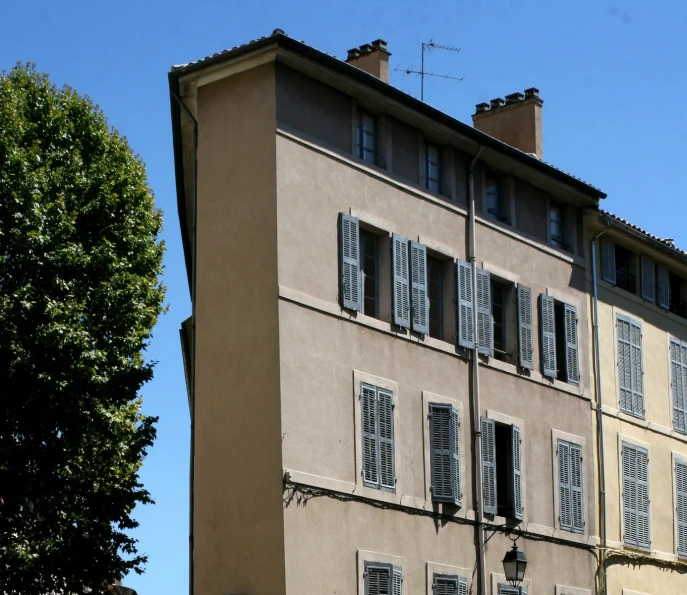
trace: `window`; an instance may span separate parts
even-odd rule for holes
[[[429,143],[425,144],[424,166],[425,188],[433,192],[440,192],[441,182],[441,162],[439,149],[436,145]]]
[[[563,216],[561,207],[551,203],[549,210],[550,232],[552,246],[563,249],[568,249],[568,245],[564,244],[563,225]]]
[[[361,390],[360,395],[361,411],[362,457],[363,482],[365,486],[395,492],[395,464],[394,441],[393,392],[361,382]]]
[[[375,164],[376,160],[376,121],[374,116],[360,109],[359,113],[357,129],[357,156],[367,163]]]
[[[400,567],[396,567],[391,564],[371,562],[365,562],[365,573],[364,577],[365,591],[365,595],[402,595],[402,571]]]
[[[682,291],[683,279],[677,275],[669,272],[669,310],[674,313],[683,318],[687,318],[687,302],[682,299]]]
[[[439,403],[430,403],[429,410],[431,461],[431,473],[432,481],[431,488],[433,501],[461,505],[460,448],[460,421],[458,411],[449,404]]]
[[[492,306],[493,328],[493,343],[494,357],[499,360],[505,361],[507,356],[506,347],[506,311],[505,296],[507,289],[502,285],[492,280],[491,287]]]
[[[467,579],[463,577],[459,577],[455,575],[450,575],[434,573],[433,576],[433,595],[467,595],[468,591]]]
[[[670,309],[670,277],[667,269],[662,265],[657,265],[656,271],[657,275],[657,302],[659,306],[665,309]]]
[[[681,342],[671,337],[670,344],[671,374],[671,384],[673,415],[673,429],[682,433],[687,433],[687,343]]]
[[[410,242],[405,238],[395,233],[392,236],[392,297],[393,323],[400,327],[409,328],[418,333],[425,334],[429,333],[429,310],[430,306],[427,285],[427,262],[426,247],[416,242]]]
[[[639,323],[623,315],[618,315],[616,323],[617,337],[618,376],[620,409],[625,412],[640,418],[644,417],[642,353],[642,345],[641,328]]]
[[[650,536],[649,515],[648,453],[647,449],[623,441],[621,461],[623,505],[624,543],[629,546],[645,549],[649,549],[651,544]]]
[[[655,282],[654,278],[655,276],[655,266],[652,260],[642,255],[640,260],[641,264],[641,297],[652,302],[654,301],[655,288],[654,290]]]
[[[555,378],[573,384],[579,384],[580,377],[579,372],[578,340],[576,308],[571,305],[555,301],[552,296],[540,294],[540,323],[542,374],[551,378]]]
[[[602,236],[601,241],[601,275],[603,279],[618,286],[620,288],[636,294],[637,290],[636,264],[636,254],[606,238]]]
[[[429,335],[434,338],[443,339],[443,301],[444,281],[443,262],[438,259],[431,257],[427,257],[427,265],[429,281],[428,287],[429,305]]]
[[[508,584],[498,583],[498,595],[527,595],[527,588],[523,587],[514,587]]]
[[[362,311],[365,315],[377,318],[379,316],[378,305],[379,262],[378,247],[378,236],[366,230],[359,231],[360,239],[360,268],[362,279]]]
[[[687,461],[675,459],[675,466],[676,498],[676,532],[677,552],[679,557],[687,558]]]
[[[487,215],[490,219],[501,222],[506,222],[507,218],[506,214],[502,212],[502,204],[500,188],[500,180],[494,177],[486,177],[486,197]]]
[[[523,520],[521,461],[521,436],[520,428],[514,424],[510,425],[497,422],[488,418],[481,419],[483,481],[483,496],[485,513]]]
[[[584,513],[583,494],[582,449],[580,445],[559,439],[557,446],[558,468],[559,512],[560,525],[562,529],[577,533],[584,533]]]

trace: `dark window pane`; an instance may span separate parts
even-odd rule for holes
[[[426,144],[425,149],[425,187],[431,191],[435,192],[439,192],[440,188],[440,154],[437,146],[430,144]]]
[[[560,248],[568,248],[563,242],[563,229],[562,212],[560,207],[551,204],[550,209],[550,227],[552,246]]]
[[[377,236],[367,231],[361,231],[360,235],[361,249],[360,247],[361,264],[361,268],[363,279],[363,314],[378,318],[378,240]]]
[[[505,424],[495,423],[495,430],[496,479],[497,493],[497,513],[499,516],[512,517],[512,509],[510,506],[511,499],[512,471],[512,442],[511,427]]]
[[[486,183],[486,194],[487,214],[490,219],[501,222],[506,222],[506,217],[501,212],[501,206],[500,187],[499,180],[494,178],[487,178]]]
[[[375,163],[375,132],[376,125],[375,118],[370,114],[360,110],[357,133],[357,153],[359,158],[369,163]]]
[[[557,379],[563,381],[567,382],[566,348],[567,349],[565,334],[565,325],[564,308],[562,304],[556,302],[554,305],[555,325],[556,357]]]
[[[632,293],[636,293],[636,275],[632,272],[631,259],[632,254],[631,251],[621,246],[616,244],[615,247],[616,273],[616,282],[617,286]]]
[[[505,291],[503,286],[494,282],[491,283],[492,300],[493,334],[494,352],[494,358],[504,361],[506,360],[506,344],[505,305],[504,298]]]
[[[428,290],[430,306],[429,315],[429,335],[434,338],[443,339],[442,325],[443,303],[443,279],[442,262],[429,256],[427,259],[429,278],[429,285]]]

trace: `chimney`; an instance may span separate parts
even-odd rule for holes
[[[518,92],[506,96],[505,100],[500,98],[492,99],[490,103],[481,103],[476,105],[476,111],[472,118],[474,127],[479,130],[495,138],[524,152],[535,155],[539,160],[543,159],[542,116],[542,109],[543,101],[539,96],[539,90],[535,88],[529,88],[522,93]]]
[[[362,45],[358,48],[354,48],[348,51],[346,62],[378,78],[387,83],[389,82],[389,68],[388,61],[390,54],[387,49],[386,41],[379,39],[367,44]]]

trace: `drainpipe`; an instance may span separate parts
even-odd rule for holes
[[[196,342],[196,272],[197,236],[196,232],[197,214],[197,162],[198,128],[197,120],[175,91],[170,92],[182,109],[192,121],[193,131],[192,149],[193,153],[192,178],[192,241],[191,245],[192,257],[191,296],[192,302],[191,329],[190,382],[190,440],[189,493],[189,595],[193,595],[194,591],[194,485],[195,469],[194,465],[195,453],[195,364]]]
[[[598,309],[597,275],[596,268],[596,240],[608,231],[611,224],[607,222],[605,228],[594,236],[591,240],[592,279],[593,287],[593,312],[594,316],[593,323],[594,346],[595,354],[597,409],[597,429],[599,460],[600,497],[600,526],[602,541],[602,550],[599,557],[601,572],[601,584],[600,593],[607,594],[606,583],[607,577],[605,559],[607,547],[606,514],[605,458],[604,452],[601,375],[599,342]]]
[[[483,149],[480,145],[469,166],[468,175],[469,207],[469,256],[471,267],[472,301],[473,319],[473,337],[475,341],[471,360],[472,366],[473,427],[473,457],[474,455],[473,466],[475,470],[475,489],[478,541],[479,595],[486,595],[486,576],[485,539],[483,525],[483,500],[482,495],[483,485],[482,468],[481,411],[479,381],[479,365],[477,331],[477,314],[476,294],[477,280],[475,222],[474,168]]]

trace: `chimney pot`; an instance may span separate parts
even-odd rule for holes
[[[380,39],[371,42],[373,49],[387,51],[387,41]]]
[[[480,113],[488,111],[490,107],[489,103],[484,102],[476,105],[476,113]]]
[[[368,44],[364,44],[359,47],[348,50],[346,62],[374,76],[387,83],[389,82],[389,66],[388,64],[390,53],[387,48],[387,42],[381,39],[377,39]]]
[[[347,51],[347,61],[353,60],[359,57],[360,56],[360,52],[358,48],[354,48]]]
[[[364,44],[359,47],[360,54],[367,54],[371,53],[373,48],[371,44]]]
[[[525,98],[538,98],[539,96],[539,89],[533,87],[525,90]]]
[[[277,28],[278,29],[274,29],[272,35],[276,35],[280,34],[285,35],[284,30]]]
[[[519,92],[518,92],[507,95],[506,94],[505,100],[506,98],[506,105],[509,105],[523,100],[525,96],[525,95]]]
[[[501,98],[496,98],[491,100],[491,107],[492,109],[502,107],[505,103],[503,99]]]

